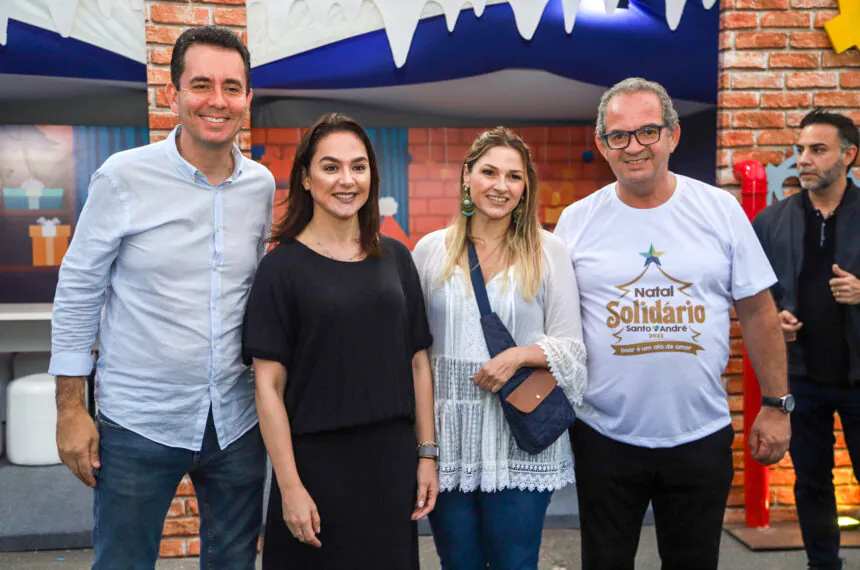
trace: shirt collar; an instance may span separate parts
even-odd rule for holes
[[[840,200],[840,202],[830,215],[832,217],[837,214],[844,205],[850,205],[855,199],[854,191],[852,193],[852,181],[848,179],[845,192]],[[811,199],[809,197],[809,191],[805,189],[801,189],[802,197],[802,202],[804,206],[804,210],[809,214],[813,214],[818,211],[812,203]]]
[[[801,199],[803,206],[805,212],[809,214],[811,213],[815,213],[816,210],[811,201],[809,197],[809,191],[806,189],[801,189]]]
[[[194,166],[180,155],[176,142],[178,136],[181,129],[181,125],[177,125],[170,133],[165,140],[167,147],[167,154],[170,162],[175,167],[182,177],[194,181],[198,175],[203,177],[203,174]],[[235,142],[231,147],[231,154],[234,160],[234,169],[232,175],[224,182],[234,182],[243,172],[245,158],[242,154]]]

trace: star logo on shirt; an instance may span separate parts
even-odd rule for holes
[[[648,267],[651,262],[655,263],[659,266],[661,266],[661,262],[658,258],[666,252],[660,252],[655,250],[653,244],[651,244],[649,250],[645,252],[641,252],[640,255],[646,258],[644,267]]]

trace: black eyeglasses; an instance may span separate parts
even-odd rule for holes
[[[632,140],[630,135],[634,136],[639,144],[645,146],[651,145],[656,143],[660,140],[662,130],[668,126],[667,125],[648,125],[632,131],[615,130],[606,134],[602,135],[605,145],[612,150],[622,150],[627,148]]]

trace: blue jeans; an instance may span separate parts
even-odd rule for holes
[[[524,491],[509,489],[495,492],[467,492],[453,491],[440,493],[434,510],[429,517],[436,547],[443,569],[454,570],[494,570],[537,570],[544,518],[553,492]]]
[[[790,389],[796,400],[796,406],[790,417],[792,432],[790,452],[796,475],[795,494],[798,518],[810,568],[818,570],[840,570],[843,562],[839,559],[840,533],[837,523],[837,508],[832,472],[834,465],[834,413],[839,413],[847,446],[856,475],[860,473],[857,468],[860,464],[860,388],[846,388],[817,384],[803,377],[791,376]]]
[[[189,473],[197,495],[200,517],[200,568],[217,570],[253,570],[261,527],[266,455],[258,425],[225,449],[220,450],[210,411],[202,448],[199,452],[164,446],[119,426],[104,416],[99,417],[98,426],[100,437],[99,450],[101,465],[94,494],[94,525],[93,536],[95,552],[93,570],[153,570],[158,556],[164,521],[178,485],[185,473]]]

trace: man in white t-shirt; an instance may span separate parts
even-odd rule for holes
[[[632,77],[610,88],[601,99],[594,139],[618,180],[564,210],[555,231],[566,243],[578,280],[589,373],[588,385],[572,431],[582,534],[582,568],[605,570],[633,569],[641,525],[649,502],[653,504],[659,550],[664,570],[717,569],[722,520],[733,476],[731,417],[721,376],[729,356],[730,309],[734,306],[767,404],[754,422],[750,439],[753,457],[765,465],[781,460],[790,440],[789,415],[794,400],[788,395],[785,349],[769,287],[777,280],[741,207],[730,193],[669,171],[667,163],[681,136],[677,113],[662,85]]]

